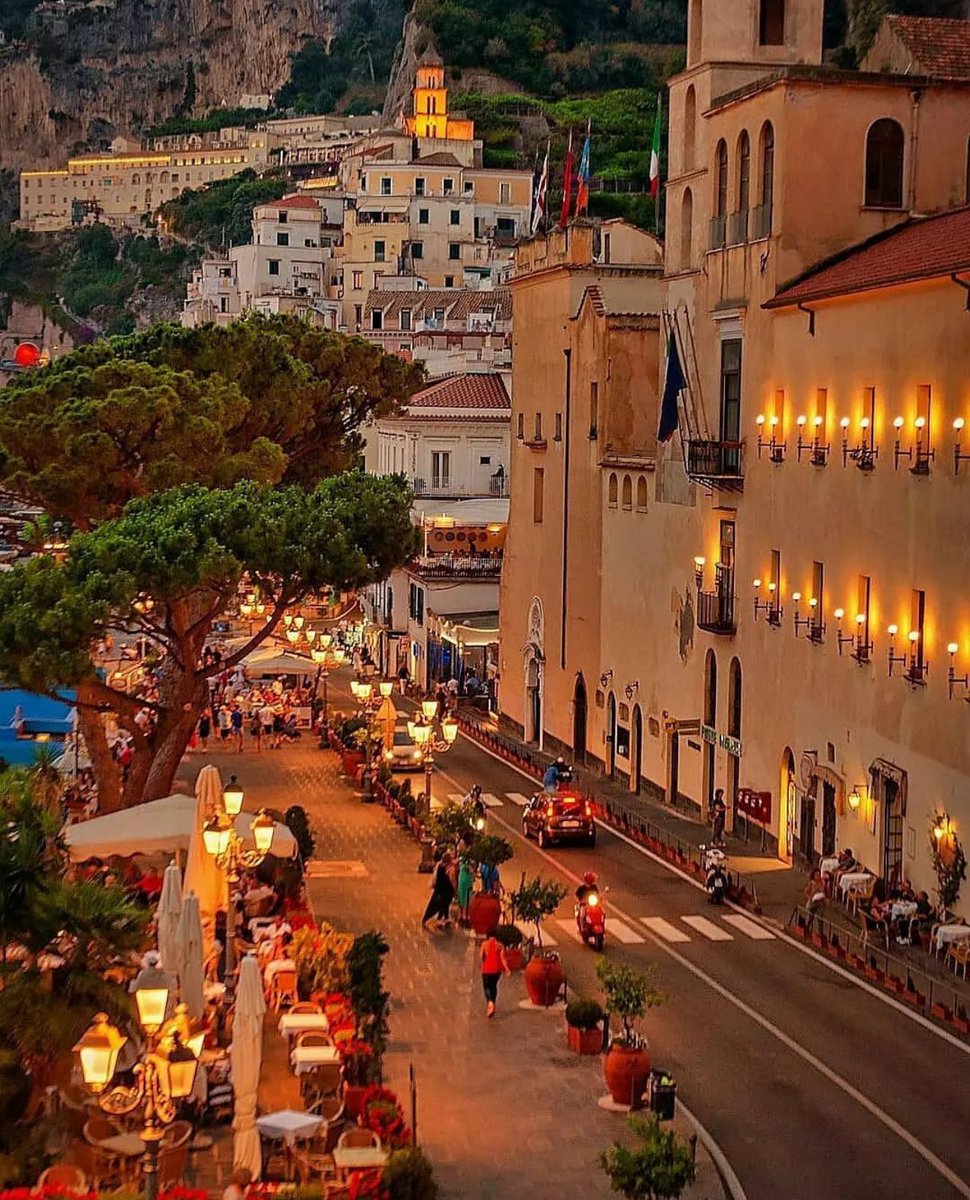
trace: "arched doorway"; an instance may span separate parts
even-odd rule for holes
[[[795,763],[793,754],[790,748],[786,747],[781,760],[779,790],[778,847],[779,858],[791,863],[794,850],[791,841],[795,826],[795,813],[797,798],[795,779]],[[802,799],[803,807],[807,798]]]
[[[729,669],[728,690],[728,709],[727,722],[729,735],[740,740],[742,732],[742,672],[739,659],[735,657],[731,661]],[[735,822],[737,815],[736,809],[739,784],[739,758],[732,754],[728,754],[728,806]]]
[[[632,745],[631,754],[630,790],[636,794],[640,793],[641,789],[642,767],[642,744],[643,724],[640,706],[636,705],[633,710],[631,726]]]
[[[704,712],[703,723],[714,730],[717,726],[717,664],[716,655],[713,649],[708,649],[705,659]],[[702,780],[702,806],[701,819],[706,822],[714,790],[715,780],[715,745],[711,742],[703,741]]]
[[[541,688],[542,682],[541,665],[538,659],[533,655],[527,660],[526,671],[525,741],[541,745],[542,719],[542,703]]]
[[[579,673],[575,680],[573,704],[573,755],[575,761],[582,764],[586,763],[588,705],[586,687],[583,675]]]
[[[610,779],[615,779],[616,755],[616,740],[617,712],[615,695],[611,692],[608,698],[607,709],[608,762],[607,760],[608,774]]]

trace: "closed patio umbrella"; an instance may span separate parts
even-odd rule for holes
[[[397,711],[390,697],[385,697],[377,711],[375,721],[383,738],[385,748],[393,747],[397,716]]]
[[[200,809],[204,812],[206,819],[222,812],[223,808],[222,796],[223,788],[220,772],[213,764],[206,764],[201,769],[197,777],[195,785],[195,795],[200,804]]]
[[[176,862],[172,860],[164,873],[162,889],[156,912],[157,944],[163,968],[172,973],[176,973],[178,968],[177,933],[182,908],[181,891],[182,882],[179,868]]]
[[[249,1168],[255,1180],[260,1177],[262,1165],[260,1137],[256,1122],[257,1095],[261,1069],[263,1020],[266,1009],[258,963],[255,955],[247,954],[241,963],[236,998],[232,1043],[230,1049],[232,1081],[235,1095],[233,1161],[234,1168]]]
[[[178,961],[178,973],[181,985],[181,1000],[186,1004],[190,1016],[197,1019],[202,1017],[204,1009],[204,982],[203,937],[198,897],[190,891],[184,898],[177,933]]]

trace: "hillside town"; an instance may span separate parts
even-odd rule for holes
[[[104,123],[10,175],[20,203],[0,241],[0,825],[0,1199],[144,1196],[145,1200],[607,1200],[806,1200],[841,1189],[898,1200],[970,1196],[968,785],[970,486],[970,9],[948,0],[646,0],[638,6],[479,3],[347,3],[261,74],[245,70],[221,110],[197,100],[202,75],[160,114]],[[104,66],[101,5],[17,2],[9,58],[69,47],[120,80],[135,58]]]

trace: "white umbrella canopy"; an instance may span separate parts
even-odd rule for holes
[[[197,777],[195,785],[195,795],[206,818],[219,814],[223,809],[223,802],[222,797],[223,787],[220,773],[217,767],[212,764],[206,764],[201,769]]]
[[[182,909],[177,930],[178,972],[181,985],[181,1000],[186,1004],[190,1016],[197,1019],[202,1017],[204,1009],[204,985],[203,936],[198,898],[192,891],[183,898]]]
[[[263,1020],[266,1009],[258,963],[254,955],[248,953],[241,963],[237,988],[232,1043],[230,1049],[232,1081],[235,1094],[233,1168],[249,1168],[255,1180],[260,1177],[262,1165],[260,1137],[256,1122],[257,1095],[261,1069]]]
[[[182,882],[181,873],[177,864],[174,860],[168,865],[164,874],[162,890],[156,912],[156,922],[157,944],[163,968],[170,972],[176,972],[178,963],[177,934],[182,907],[181,892]]]

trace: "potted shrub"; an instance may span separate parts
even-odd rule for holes
[[[293,835],[298,847],[300,856],[304,863],[312,859],[315,849],[315,840],[311,831],[309,821],[305,810],[302,806],[294,805],[287,809],[284,818],[284,822]]]
[[[633,1108],[639,1107],[650,1076],[651,1060],[646,1041],[637,1034],[633,1023],[643,1018],[648,1008],[660,1005],[667,998],[655,985],[656,968],[651,964],[646,973],[641,974],[628,967],[614,964],[604,958],[597,964],[597,976],[605,994],[607,1012],[622,1021],[622,1032],[612,1038],[604,1064],[604,1074],[610,1095],[615,1103]]]
[[[299,928],[294,931],[291,946],[291,954],[296,967],[299,993],[304,999],[318,992],[329,993],[342,991],[348,983],[347,957],[353,943],[353,935],[340,932],[324,921],[318,929],[310,927]]]
[[[519,887],[510,898],[513,912],[517,917],[535,926],[536,932],[535,945],[536,949],[525,971],[526,988],[531,1001],[535,1006],[549,1007],[555,1002],[565,977],[559,956],[543,950],[541,922],[555,911],[568,892],[565,886],[537,877],[528,880],[523,876]]]
[[[499,923],[501,914],[501,903],[497,893],[499,880],[498,867],[513,856],[512,844],[505,839],[494,835],[480,835],[474,839],[469,849],[469,858],[478,865],[482,889],[472,896],[469,908],[469,920],[472,928],[477,935],[484,936],[493,931]]]
[[[521,948],[524,936],[515,924],[500,924],[493,930],[493,935],[505,949],[506,955],[506,963],[510,971],[517,971],[522,969],[524,965],[524,956]]]
[[[475,808],[470,801],[450,802],[432,814],[430,820],[430,832],[436,846],[452,848],[474,828]]]
[[[598,1054],[602,1049],[603,1039],[602,1022],[605,1012],[597,1001],[589,999],[574,999],[567,1004],[565,1012],[567,1027],[567,1037],[569,1048],[578,1054],[585,1055]]]
[[[364,761],[363,747],[366,743],[367,737],[366,725],[361,718],[352,717],[342,723],[340,734],[340,740],[342,744],[342,769],[344,774],[352,778],[356,776],[357,771]]]
[[[388,1200],[438,1200],[439,1193],[430,1161],[418,1146],[404,1149],[393,1150],[383,1168],[381,1182]]]
[[[389,994],[383,987],[382,964],[389,947],[382,934],[376,931],[370,931],[355,938],[347,954],[346,964],[349,977],[348,991],[356,1022],[358,1038],[367,1043],[371,1051],[362,1064],[366,1084],[380,1083],[382,1078],[382,1057],[386,1046],[388,1030],[387,1017]],[[345,1105],[348,1116],[359,1118],[365,1088],[359,1085],[355,1087],[345,1087],[344,1094]]]
[[[663,1130],[656,1115],[647,1120],[631,1116],[628,1123],[636,1140],[633,1145],[616,1142],[600,1156],[600,1163],[610,1180],[612,1190],[631,1200],[677,1200],[695,1177],[694,1153],[690,1145],[671,1130]]]
[[[410,1144],[411,1134],[396,1094],[388,1088],[378,1085],[371,1085],[365,1092],[361,1102],[360,1125],[378,1134],[384,1147],[391,1149],[404,1148]]]

